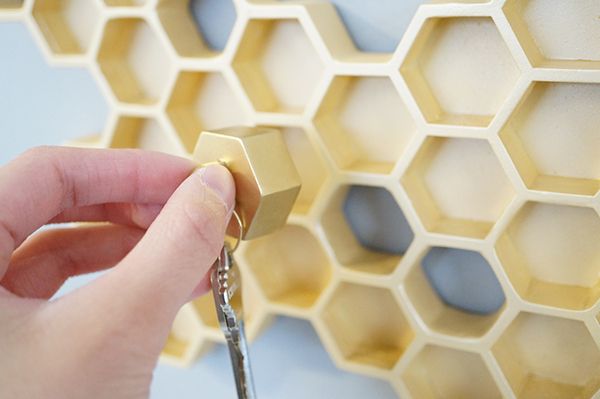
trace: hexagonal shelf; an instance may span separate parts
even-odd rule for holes
[[[515,194],[514,190],[491,147],[485,140],[458,138],[429,137],[423,144],[403,178],[402,182],[410,198],[426,229],[433,232],[476,238],[485,238]]]
[[[441,399],[457,398],[466,399],[479,399],[484,398],[488,399],[501,398],[502,396],[488,368],[479,354],[454,349],[436,345],[426,345],[408,365],[406,370],[402,373],[402,378],[414,398]]]
[[[600,117],[595,106],[600,100],[600,84],[571,83],[561,82],[535,82],[511,118],[501,132],[501,137],[526,185],[532,190],[550,191],[584,195],[594,195],[600,188],[600,129]]]
[[[203,72],[185,71],[180,73],[178,77],[166,109],[166,113],[188,152],[192,153],[196,144],[199,134],[204,130],[218,129],[232,126],[249,124],[249,116],[247,111],[233,92],[228,82],[222,74],[213,72]]]
[[[121,116],[118,119],[111,134],[109,145],[110,148],[139,148],[147,150],[164,152],[176,155],[181,155],[181,150],[173,140],[169,136],[165,134],[165,130],[158,121],[152,118],[146,118],[130,116]]]
[[[341,76],[334,79],[320,107],[315,120],[315,124],[335,161],[340,169],[352,171],[362,171],[376,173],[390,173],[416,131],[415,123],[390,79],[386,77],[361,77]]]
[[[580,0],[576,2],[568,3],[552,0],[507,0],[504,6],[504,11],[523,48],[534,66],[548,68],[597,69],[600,65],[600,45],[597,39],[600,34],[600,28],[597,22],[597,15],[600,15],[600,4],[594,0]]]
[[[310,308],[330,282],[331,276],[331,266],[327,257],[319,243],[309,230],[301,226],[287,225],[282,229],[267,236],[253,240],[245,247],[244,252],[248,265],[261,287],[263,292],[270,302],[301,308]]]
[[[256,111],[292,114],[302,113],[308,102],[312,99],[317,85],[322,77],[324,69],[323,63],[298,20],[294,19],[255,19],[248,22],[245,32],[232,65],[249,97],[253,104]]]
[[[547,397],[560,399],[575,398],[590,398],[600,387],[600,352],[585,325],[580,321],[530,313],[520,313],[493,347],[492,351],[517,397],[527,399]]]
[[[232,0],[159,0],[157,6],[157,13],[160,21],[165,31],[176,51],[180,56],[198,58],[211,57],[219,54],[221,48],[208,40],[211,36],[206,30],[206,25],[212,21],[219,21],[218,31],[224,36],[226,41],[233,27],[235,20],[235,9]],[[210,19],[204,18],[204,14],[210,13]]]
[[[579,310],[585,309],[593,305],[600,297],[600,253],[599,249],[600,237],[600,218],[596,212],[590,208],[529,202],[520,210],[496,245],[496,251],[512,284],[523,299],[544,305]]]
[[[403,288],[419,316],[429,328],[439,333],[459,337],[481,337],[489,331],[504,309],[505,297],[497,278],[486,259],[479,253],[467,250],[453,248],[433,247],[412,267],[403,284]]]
[[[364,186],[342,186],[332,195],[321,219],[321,224],[338,261],[341,265],[357,272],[383,275],[392,273],[400,262],[402,255],[407,249],[414,237],[412,230],[396,200],[391,193],[384,188]]]
[[[146,105],[152,105],[165,95],[170,76],[173,71],[171,59],[149,24],[141,18],[114,18],[107,22],[97,59],[100,68],[118,100],[124,103],[132,103]]]
[[[337,349],[343,358],[349,362],[384,369],[392,369],[414,337],[414,334],[393,295],[387,289],[342,282],[333,293],[320,316]]]
[[[186,366],[191,365],[204,350],[206,350],[211,345],[203,340],[202,333],[202,327],[191,305],[187,304],[178,312],[163,350],[163,360],[175,365]]]
[[[99,26],[101,9],[95,1],[59,0],[39,0],[34,3],[32,13],[35,21],[46,40],[52,52],[61,55],[74,55],[86,53],[89,48],[94,34]]]
[[[426,120],[430,123],[487,127],[508,96],[519,77],[520,72],[510,52],[492,19],[487,17],[454,17],[450,18],[431,18],[426,21],[401,68],[401,72],[405,79]]]

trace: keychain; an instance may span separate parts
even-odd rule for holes
[[[232,249],[226,241],[211,271],[211,281],[218,320],[225,337],[230,355],[237,392],[240,399],[254,399],[255,395],[248,350],[244,327],[240,273],[233,257],[233,253],[238,247],[243,229],[242,223],[238,214],[234,210],[233,214],[239,225],[240,237]]]

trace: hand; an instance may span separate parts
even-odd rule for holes
[[[0,170],[0,398],[147,398],[154,368],[178,309],[192,297],[206,292],[209,288],[208,271],[222,247],[226,225],[231,216],[235,195],[234,183],[226,168],[216,165],[192,173],[195,166],[191,161],[166,155],[135,150],[90,150],[46,147],[30,150]],[[56,300],[48,301],[69,277],[113,267],[86,286]],[[46,230],[28,237],[46,223],[110,221],[112,223]]]

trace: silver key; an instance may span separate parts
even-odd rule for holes
[[[211,283],[219,322],[226,339],[232,364],[238,397],[242,399],[255,399],[255,395],[247,345],[244,329],[242,301],[241,294],[241,280],[238,267],[235,262],[229,245],[225,243],[220,255],[213,266],[211,276]]]

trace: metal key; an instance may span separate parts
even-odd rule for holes
[[[211,283],[219,322],[227,343],[232,364],[238,397],[242,399],[254,399],[255,395],[247,345],[244,329],[242,301],[241,294],[241,282],[239,270],[234,260],[229,244],[225,243],[220,255],[214,264],[211,274]]]

